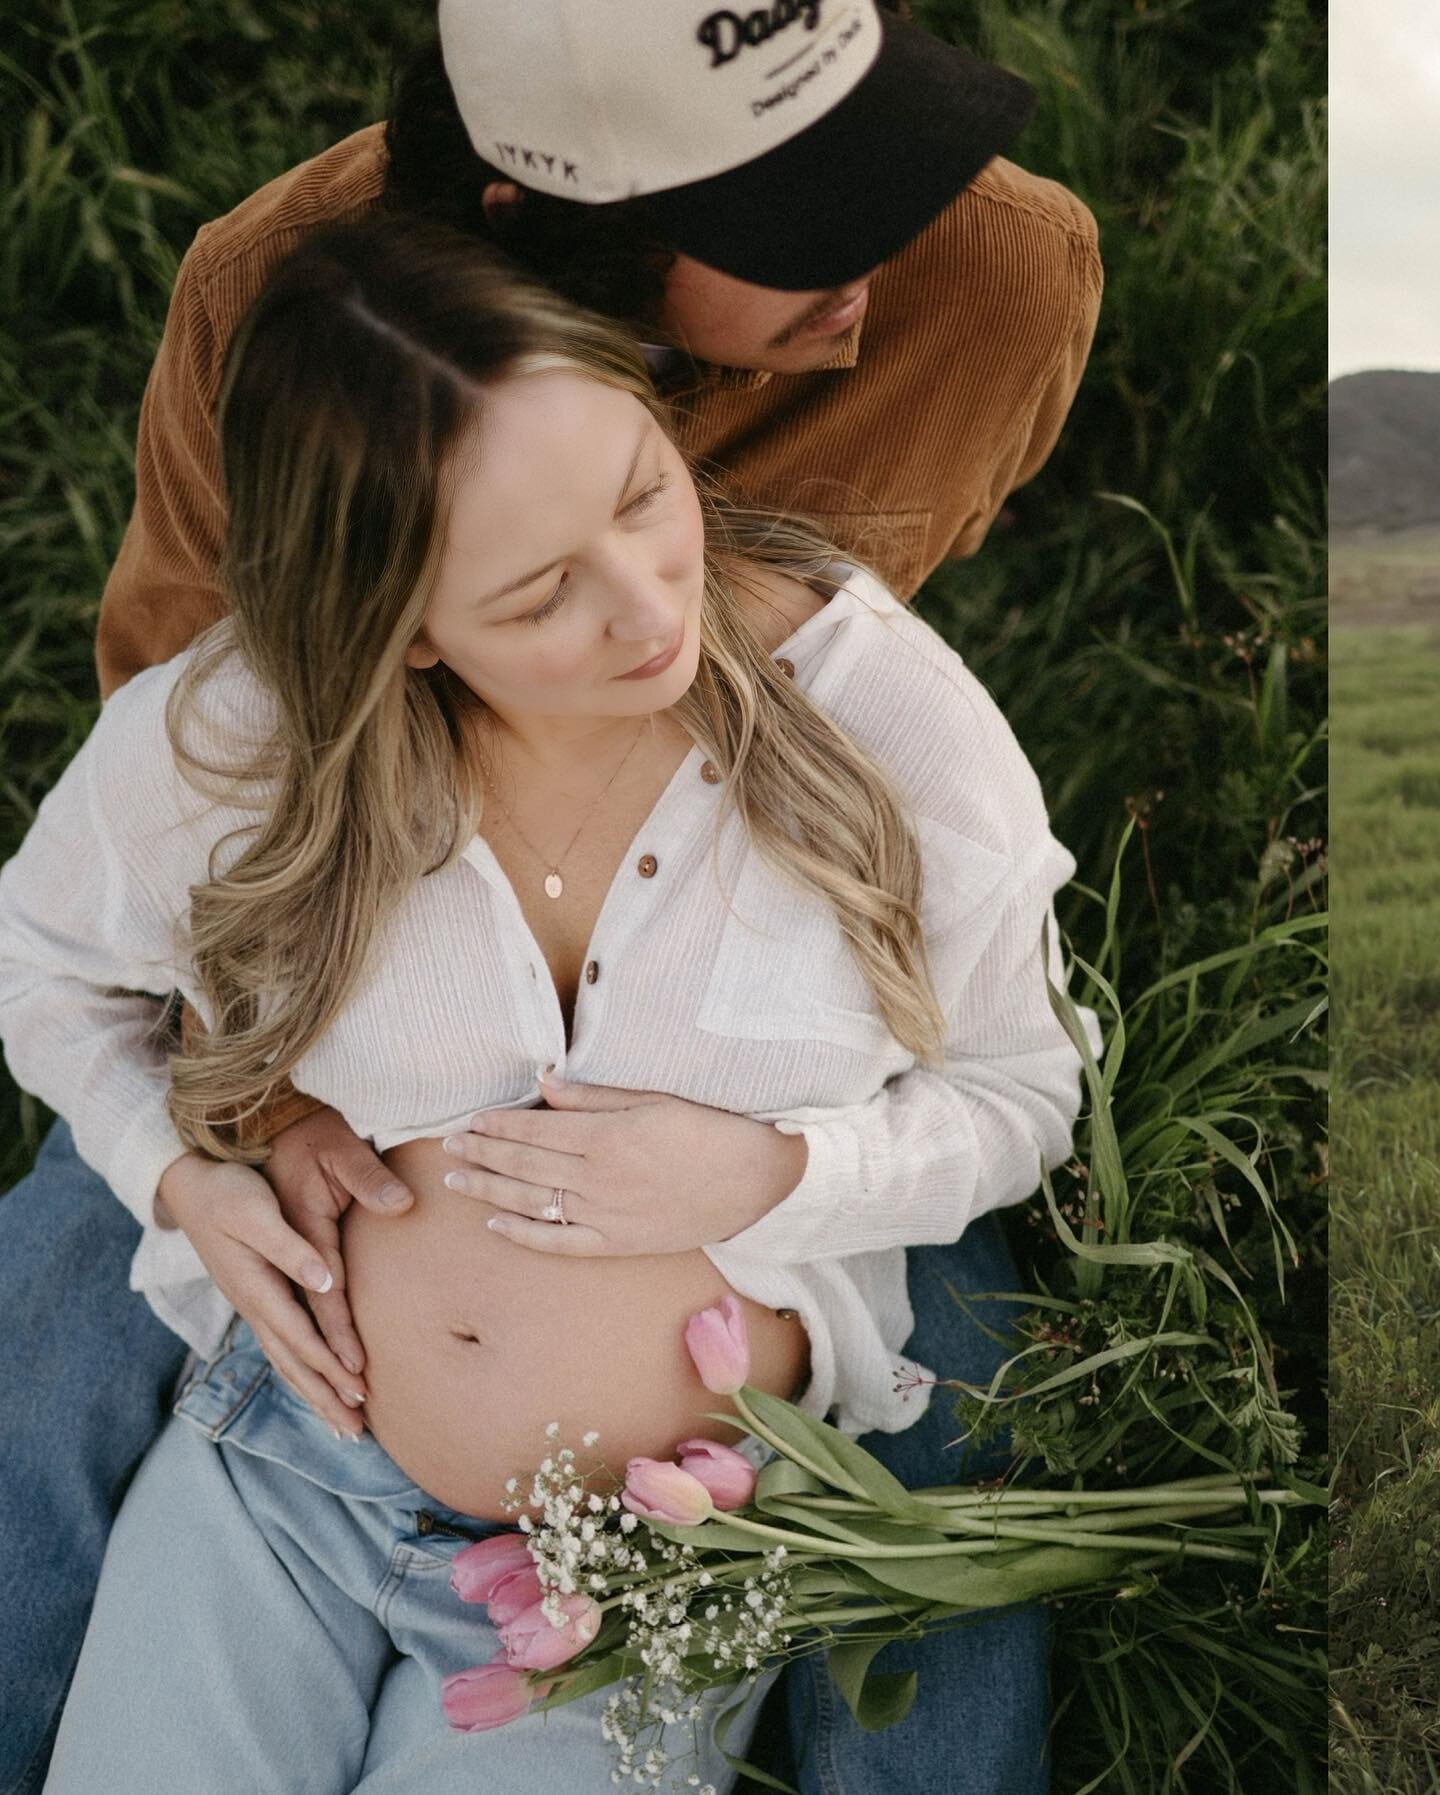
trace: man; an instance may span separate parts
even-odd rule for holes
[[[677,414],[682,445],[756,502],[810,513],[908,598],[943,557],[974,551],[1007,493],[1043,465],[1072,400],[1093,332],[1101,282],[1093,222],[1071,195],[998,159],[1030,111],[1025,86],[860,0],[776,0],[750,11],[650,0],[441,0],[441,46],[409,71],[385,132],[372,126],[271,183],[200,233],[183,263],[140,415],[135,510],[104,596],[98,646],[102,691],[178,651],[219,614],[223,515],[212,413],[227,338],[272,265],[309,229],[382,203],[441,218],[492,238],[554,287],[636,326]],[[184,1348],[124,1287],[135,1224],[76,1157],[66,1129],[56,1128],[32,1174],[0,1206],[0,1404],[10,1435],[0,1490],[0,1529],[25,1577],[6,1593],[7,1664],[0,1707],[0,1791],[38,1789],[115,1503],[169,1401]],[[920,1668],[916,1708],[898,1728],[867,1738],[848,1716],[819,1660],[782,1678],[794,1774],[804,1791],[960,1787],[984,1795],[1031,1795],[1045,1788],[1045,1621],[1008,1615],[886,1655],[878,1668]],[[270,1181],[306,1210],[318,1245],[351,1200],[399,1214],[411,1199],[337,1115],[293,1094],[263,1118]],[[993,1217],[953,1247],[912,1250],[913,1356],[952,1377],[988,1380],[997,1352],[949,1293],[1015,1287]],[[265,1262],[238,1250],[221,1287],[307,1363],[364,1362],[340,1288],[305,1305]],[[912,1485],[958,1476],[943,1395],[914,1429],[865,1443]]]

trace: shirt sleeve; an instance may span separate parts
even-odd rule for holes
[[[775,1121],[781,1132],[805,1136],[808,1162],[799,1185],[761,1220],[722,1243],[725,1252],[781,1263],[812,1262],[902,1246],[954,1242],[978,1215],[1027,1199],[1039,1186],[1041,1161],[1051,1170],[1069,1156],[1081,1093],[1081,1059],[1051,1007],[1042,955],[1042,929],[1048,938],[1051,977],[1064,983],[1052,895],[1074,872],[1073,858],[1050,836],[1032,863],[1004,886],[988,913],[994,922],[962,985],[949,997],[943,1061],[933,1069],[917,1066],[894,1077],[870,1099],[854,1106],[804,1113]],[[1080,1010],[1093,1051],[1100,1052],[1099,1028],[1092,1011]]]
[[[164,830],[167,806],[172,834],[177,820],[157,753],[143,765],[120,720],[111,716],[115,701],[45,802],[18,853],[0,871],[0,1037],[13,1078],[71,1123],[80,1156],[109,1184],[142,1225],[153,1225],[155,1189],[165,1169],[186,1151],[169,1120],[165,1000],[176,984],[172,920],[185,906],[162,902],[120,829],[143,840],[142,830]],[[121,801],[126,785],[149,794],[141,805]],[[181,880],[188,871],[177,858],[173,869]]]
[[[97,639],[97,663],[101,693],[106,697],[142,669],[169,660],[222,614],[224,608],[217,570],[224,537],[224,510],[214,414],[224,350],[205,299],[208,281],[204,230],[179,265],[163,335],[141,403],[135,458],[135,502],[120,550],[103,592]]]

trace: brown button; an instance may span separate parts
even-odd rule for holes
[[[708,760],[702,764],[700,771],[702,781],[713,784],[721,782],[722,774],[712,761]]]
[[[587,984],[593,984],[597,981],[599,974],[598,962],[591,960],[586,965],[584,971],[584,977]]]
[[[776,663],[781,672],[785,675],[793,678],[795,671],[795,666],[793,662],[785,658],[779,658]]]
[[[653,877],[658,867],[658,862],[655,856],[651,854],[644,854],[637,863],[637,870],[640,876],[647,879]]]

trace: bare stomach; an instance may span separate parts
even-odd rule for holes
[[[414,1481],[447,1507],[478,1517],[505,1521],[505,1481],[515,1476],[526,1494],[534,1468],[557,1444],[570,1446],[582,1464],[604,1465],[621,1477],[631,1456],[670,1457],[679,1441],[700,1435],[732,1444],[745,1430],[702,1418],[705,1411],[734,1412],[729,1399],[709,1392],[695,1373],[682,1339],[689,1316],[734,1292],[702,1251],[628,1258],[573,1258],[545,1255],[505,1240],[485,1227],[493,1206],[445,1189],[443,1176],[455,1163],[436,1140],[420,1140],[392,1149],[384,1159],[417,1195],[413,1209],[401,1218],[379,1217],[354,1204],[345,1215],[343,1247],[352,1313],[366,1352],[367,1422],[376,1439]],[[740,1297],[749,1328],[752,1385],[788,1397],[809,1373],[809,1341],[801,1321]],[[582,1448],[582,1436],[594,1429],[601,1437],[591,1452]],[[559,1422],[559,1441],[545,1440],[549,1422]]]

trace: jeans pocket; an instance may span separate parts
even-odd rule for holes
[[[336,1439],[325,1422],[274,1374],[247,1325],[237,1317],[218,1356],[195,1371],[176,1403],[174,1412],[215,1441],[283,1466],[330,1493],[363,1501],[404,1501],[425,1495],[367,1431],[353,1442]]]

